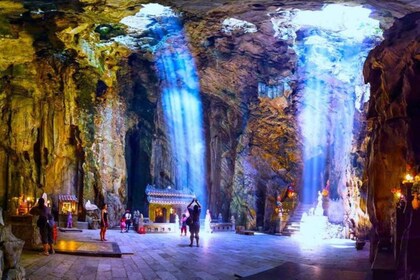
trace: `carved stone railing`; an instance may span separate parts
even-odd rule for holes
[[[218,231],[234,231],[235,229],[235,228],[232,223],[212,223],[211,222],[210,227],[213,232]]]
[[[148,233],[174,233],[179,232],[179,228],[178,224],[174,223],[144,223],[143,226],[145,228],[145,232]]]

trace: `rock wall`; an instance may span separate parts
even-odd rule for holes
[[[197,59],[201,87],[204,98],[208,152],[208,188],[210,209],[212,213],[221,213],[226,221],[233,214],[250,229],[262,225],[266,230],[273,229],[272,220],[275,198],[280,190],[293,181],[298,181],[300,168],[300,154],[294,114],[292,89],[281,88],[284,78],[290,78],[296,67],[296,57],[292,48],[293,40],[275,37],[275,31],[269,18],[262,15],[268,12],[263,9],[259,11],[251,9],[245,12],[242,7],[228,6],[217,8],[208,13],[204,19],[198,22],[188,22],[185,28],[191,39],[193,53]],[[228,22],[239,18],[241,27],[231,27]],[[271,88],[278,93],[277,97],[268,96],[267,91]],[[226,16],[237,8],[235,18]]]
[[[13,1],[2,1],[0,13],[0,170],[0,189],[1,205],[8,207],[13,196],[39,197],[43,191],[52,196],[53,204],[57,207],[56,195],[62,193],[76,194],[79,199],[79,210],[83,212],[83,205],[88,199],[100,206],[105,202],[110,204],[110,218],[116,223],[125,207],[138,207],[145,212],[146,199],[143,191],[148,182],[161,186],[171,185],[174,181],[173,166],[168,138],[165,134],[161,107],[159,103],[160,85],[155,74],[155,64],[152,53],[141,48],[129,49],[114,38],[126,34],[127,28],[118,22],[125,16],[135,14],[141,7],[141,1],[72,1],[68,4],[39,1],[24,4]],[[273,27],[273,18],[291,7],[314,9],[323,6],[321,1],[296,1],[289,5],[268,0],[257,3],[246,1],[227,3],[215,1],[206,4],[200,1],[166,1],[180,11],[192,54],[197,65],[204,110],[207,160],[206,164],[207,204],[214,215],[221,213],[225,221],[233,214],[237,220],[251,228],[261,226],[271,231],[274,206],[277,194],[293,181],[298,187],[302,167],[296,115],[299,98],[296,94],[296,54],[293,49],[294,29],[287,20]],[[372,143],[370,147],[369,171],[382,169],[386,163],[374,160],[376,145],[398,155],[394,145],[403,151],[409,146],[388,138],[387,144],[379,144],[386,136],[380,127],[384,122],[379,120],[373,110],[387,108],[381,98],[373,97],[370,110]],[[411,2],[402,7],[400,2],[387,4],[391,14],[404,14],[415,6]],[[368,183],[376,186],[387,178],[381,173],[372,173]],[[363,167],[362,153],[359,148],[354,150],[355,170]],[[374,192],[379,201],[385,201],[388,195]],[[383,7],[384,3],[379,1],[367,1],[372,5]],[[378,208],[385,209],[387,203],[374,201]],[[376,77],[380,71],[375,68],[367,76]],[[387,231],[387,219],[378,218]],[[385,12],[375,11],[375,16],[382,17]],[[379,92],[383,87],[376,85],[372,89]],[[383,22],[385,27],[389,25],[388,16]],[[395,163],[404,163],[395,156]],[[357,144],[363,146],[363,138]],[[400,131],[404,135],[412,132]]]
[[[420,123],[420,90],[419,86],[420,78],[420,59],[418,51],[420,46],[420,13],[414,13],[404,17],[396,22],[384,35],[386,40],[371,52],[364,67],[365,80],[371,84],[371,97],[368,110],[368,122],[369,140],[367,152],[367,166],[366,171],[369,214],[374,227],[373,252],[376,247],[378,241],[395,240],[395,218],[396,204],[391,189],[400,187],[406,173],[415,174],[419,172],[420,162],[420,134],[418,130]]]
[[[123,210],[123,203],[126,198],[126,170],[124,153],[126,125],[130,123],[126,115],[125,103],[120,100],[120,84],[116,87],[120,65],[126,62],[128,53],[125,48],[119,49],[115,44],[103,46],[99,45],[100,33],[94,31],[95,26],[87,20],[56,11],[67,7],[28,7],[15,3],[9,5],[17,5],[19,9],[7,10],[2,16],[8,19],[10,23],[2,29],[3,34],[0,44],[2,51],[0,72],[1,80],[1,127],[3,132],[1,142],[2,171],[0,177],[1,184],[6,186],[4,195],[10,205],[12,198],[22,196],[35,198],[46,192],[50,197],[54,207],[58,207],[57,194],[76,194],[79,198],[80,211],[88,199],[98,204],[115,197],[111,210],[117,220]]]

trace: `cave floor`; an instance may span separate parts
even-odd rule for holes
[[[210,234],[201,234],[200,247],[189,247],[189,238],[175,233],[163,234],[145,234],[141,235],[134,232],[122,233],[117,229],[107,230],[107,241],[117,243],[122,254],[121,258],[114,258],[99,256],[88,256],[61,254],[46,256],[39,256],[38,252],[24,251],[22,255],[22,263],[26,271],[26,278],[31,280],[40,279],[145,279],[238,279],[242,277],[253,279],[332,279],[336,280],[345,279],[371,279],[368,243],[363,250],[357,251],[354,246],[354,241],[344,240],[312,241],[306,243],[300,242],[298,238],[268,235],[259,233],[252,235],[240,235],[233,232],[217,232]],[[58,240],[85,242],[92,244],[97,242],[100,247],[99,230],[84,230],[80,233],[59,233]]]

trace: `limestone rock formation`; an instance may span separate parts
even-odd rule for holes
[[[400,187],[406,173],[416,174],[420,169],[420,134],[418,129],[420,122],[420,90],[418,86],[420,81],[420,59],[418,51],[420,47],[420,13],[413,13],[399,20],[384,34],[385,38],[381,45],[374,49],[370,54],[364,69],[364,74],[367,82],[371,83],[371,99],[369,103],[368,118],[369,143],[367,153],[367,167],[366,171],[369,214],[373,223],[375,232],[373,245],[375,250],[378,241],[391,240],[396,240],[395,218],[397,201],[391,189]]]
[[[3,114],[1,126],[3,130],[1,156],[5,163],[2,167],[1,180],[5,183],[9,200],[13,197],[39,197],[44,191],[50,195],[63,194],[77,194],[82,206],[85,198],[101,202],[108,193],[116,193],[121,199],[113,208],[117,211],[122,211],[122,202],[125,197],[125,175],[124,142],[125,124],[124,109],[118,98],[118,87],[112,86],[116,81],[119,61],[126,51],[125,47],[119,50],[115,45],[99,46],[100,34],[94,31],[95,26],[81,19],[78,26],[72,25],[72,16],[64,17],[54,9],[63,7],[20,7],[24,13],[8,26],[13,36],[1,37],[2,57],[1,63],[2,89],[1,107],[11,109]],[[15,13],[2,16],[15,17]],[[38,27],[33,31],[29,25]],[[103,98],[115,95],[115,98]]]
[[[84,217],[83,206],[88,199],[100,207],[105,203],[109,204],[111,226],[115,224],[126,206],[146,210],[145,187],[149,182],[164,187],[175,182],[169,137],[166,133],[160,98],[161,81],[156,77],[156,62],[149,47],[158,43],[147,31],[137,35],[138,42],[130,49],[122,40],[134,35],[120,21],[125,17],[134,15],[145,1],[53,1],[0,1],[0,184],[6,187],[0,189],[1,205],[8,208],[16,197],[39,197],[44,191],[50,195],[75,194],[79,199],[80,218]],[[209,209],[214,213],[221,213],[226,220],[234,214],[238,222],[253,228],[262,225],[266,231],[272,228],[273,204],[278,193],[293,181],[298,186],[302,171],[301,144],[296,121],[299,100],[296,72],[297,55],[293,47],[297,32],[288,20],[294,8],[312,10],[322,7],[323,1],[235,1],[161,1],[181,13],[185,32],[189,37],[188,47],[194,58],[200,80],[200,93],[203,101],[206,143],[206,178]],[[394,19],[418,8],[417,1],[387,1],[369,0],[362,3],[376,8],[372,16],[381,20],[382,28],[387,29]],[[352,170],[347,171],[353,181],[345,183],[359,188],[366,141],[362,137],[354,142]],[[373,97],[369,115],[374,120],[373,108],[390,110],[390,116],[399,112],[385,106],[387,99]],[[369,159],[369,170],[377,170],[405,161],[392,158],[383,163]],[[376,192],[378,209],[386,209],[388,194]],[[406,145],[396,140],[384,148],[395,151],[392,145],[405,149]],[[373,133],[372,143],[378,143],[386,135]],[[394,54],[374,65],[401,58]],[[368,127],[371,132],[386,122],[381,121]],[[381,222],[385,232],[389,227],[387,219],[378,218]],[[181,47],[175,39],[169,46],[175,51]],[[381,88],[372,80],[374,92]],[[400,81],[401,88],[408,91],[406,83]],[[376,182],[375,187],[383,182],[383,178]],[[376,70],[368,75],[375,77]]]

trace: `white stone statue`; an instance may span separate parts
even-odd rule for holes
[[[142,213],[140,213],[139,224],[140,229],[142,226],[143,228],[144,222],[144,218]]]
[[[234,231],[236,227],[236,221],[233,215],[231,217],[232,230]]]
[[[179,216],[176,212],[175,215],[175,225],[178,225],[176,226],[175,227],[175,231],[178,232],[180,228],[179,227],[180,223],[179,218]]]
[[[322,199],[322,194],[319,190],[318,193],[318,201],[317,205],[315,209],[315,216],[323,216]]]
[[[0,225],[3,225],[4,226],[3,214],[3,210],[0,206]]]
[[[211,217],[209,209],[208,208],[206,212],[205,223],[205,232],[207,233],[211,233],[211,231],[212,233],[210,224],[211,222]]]
[[[88,200],[85,205],[85,209],[88,211],[92,210],[96,210],[99,209],[97,205],[96,207],[96,205],[91,203],[90,200]]]

